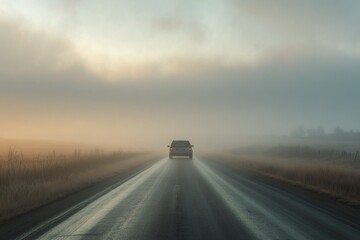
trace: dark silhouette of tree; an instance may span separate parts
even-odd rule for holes
[[[320,139],[318,138],[325,139],[341,140],[352,141],[360,141],[360,131],[356,130],[346,130],[343,128],[338,126],[334,128],[334,130],[330,133],[326,133],[324,129],[324,128],[321,127],[304,129],[304,127],[300,126],[294,130],[290,133],[290,136],[294,138],[299,138]]]

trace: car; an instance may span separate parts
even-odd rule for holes
[[[188,156],[190,160],[191,159],[193,158],[193,148],[194,146],[190,144],[191,143],[187,140],[173,140],[171,144],[172,145],[168,145],[169,149],[169,158],[171,159],[175,156]]]

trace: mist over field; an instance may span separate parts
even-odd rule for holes
[[[360,114],[357,110],[360,102],[360,53],[358,24],[360,24],[359,5],[357,1],[336,2],[308,1],[276,1],[270,5],[261,1],[211,1],[205,6],[193,2],[171,1],[158,1],[147,7],[145,2],[127,3],[111,1],[101,4],[94,1],[68,1],[54,0],[35,3],[22,1],[0,1],[0,137],[14,139],[36,139],[55,140],[117,146],[124,148],[161,149],[173,139],[190,139],[198,148],[234,148],[268,135],[282,136],[287,135],[300,126],[307,128],[321,127],[329,134],[338,126],[348,130],[360,129]]]

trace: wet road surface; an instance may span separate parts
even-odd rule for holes
[[[111,190],[96,198],[81,208],[74,206],[77,210],[68,209],[63,213],[48,220],[20,236],[19,239],[156,239],[268,239],[299,239],[303,240],[336,239],[360,239],[360,226],[359,219],[348,219],[342,215],[327,211],[316,204],[303,199],[285,190],[272,185],[263,180],[240,173],[228,168],[203,159],[195,158],[194,160],[182,159],[163,159]]]

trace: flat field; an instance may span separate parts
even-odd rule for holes
[[[328,150],[317,150],[299,147],[283,147],[279,148],[274,148],[269,151],[233,152],[224,152],[216,155],[212,154],[207,157],[221,162],[238,169],[244,169],[275,179],[282,181],[323,194],[327,195],[347,204],[355,206],[360,206],[360,156],[355,158],[356,153],[350,153],[342,151]]]
[[[89,151],[84,153],[80,150],[73,150],[73,154],[59,154],[54,151],[46,154],[32,154],[26,155],[19,151],[13,148],[9,148],[7,154],[0,157],[0,221],[6,219],[47,203],[92,184],[118,174],[123,174],[149,162],[153,159],[149,154],[132,152],[123,152],[105,153],[99,150]]]

